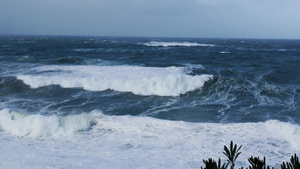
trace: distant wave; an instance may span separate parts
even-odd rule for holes
[[[207,47],[213,47],[216,45],[212,44],[203,44],[195,42],[164,42],[150,41],[152,42],[144,43],[144,45],[149,46],[157,46],[168,47],[177,46],[192,47],[198,46]]]
[[[73,51],[78,52],[86,52],[99,51],[102,49],[100,48],[75,48],[77,49],[73,49]]]
[[[213,78],[213,75],[202,75],[192,76],[186,74],[183,68],[177,67],[169,67],[165,68],[151,67],[123,66],[42,66],[34,69],[32,74],[20,75],[16,77],[21,80],[26,84],[33,88],[51,85],[59,85],[64,88],[82,88],[86,90],[95,91],[113,90],[123,92],[131,92],[137,95],[147,95],[170,96],[178,96],[187,92],[199,89],[203,86],[205,82]]]
[[[277,51],[282,52],[286,52],[288,50],[284,49],[277,49]]]

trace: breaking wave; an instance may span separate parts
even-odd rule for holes
[[[63,116],[56,116],[32,115],[4,109],[0,111],[0,131],[16,136],[33,138],[42,138],[48,140],[54,140],[59,149],[67,150],[75,145],[80,151],[85,152],[88,157],[93,157],[93,152],[100,152],[104,150],[108,153],[125,154],[130,156],[130,159],[139,159],[138,161],[150,158],[150,161],[155,161],[163,159],[167,156],[169,160],[173,161],[168,164],[170,168],[176,168],[176,163],[179,160],[184,167],[179,168],[193,168],[201,165],[199,160],[195,161],[195,157],[202,159],[206,157],[219,158],[222,147],[227,144],[232,140],[239,145],[243,145],[242,152],[239,159],[241,160],[246,159],[253,155],[268,157],[268,164],[275,166],[280,165],[277,161],[283,161],[287,160],[291,153],[300,151],[300,145],[298,141],[300,136],[300,126],[290,123],[271,120],[265,122],[251,123],[229,123],[225,124],[215,123],[193,123],[178,121],[163,120],[147,117],[125,116],[111,116],[105,115],[96,110],[83,114]],[[107,158],[107,154],[101,152],[97,157],[106,158],[109,160],[105,165],[109,166],[112,161],[118,160],[119,156],[110,156]],[[238,162],[237,166],[246,166],[247,160]],[[64,155],[66,151],[59,151],[60,155]],[[69,140],[66,145],[62,138]],[[161,164],[154,163],[156,169]],[[3,145],[10,145],[7,140]],[[23,153],[23,149],[15,150]],[[49,143],[50,149],[55,148]],[[184,158],[181,153],[187,154]],[[58,141],[62,140],[60,146]],[[146,153],[135,153],[137,152],[148,152]],[[86,146],[87,142],[91,146]]]
[[[177,151],[176,147],[179,146],[186,150],[201,152],[199,155],[211,155],[215,156],[214,152],[221,151],[222,147],[231,140],[243,145],[243,151],[241,159],[246,159],[255,152],[259,155],[265,155],[272,159],[271,164],[275,164],[284,156],[288,153],[296,151],[300,151],[300,146],[298,142],[300,135],[300,126],[289,123],[271,120],[265,122],[251,123],[230,123],[226,124],[210,123],[192,123],[177,121],[160,120],[148,117],[118,116],[107,116],[96,110],[83,114],[63,116],[55,116],[31,115],[9,110],[10,109],[4,109],[0,111],[0,127],[6,132],[13,135],[37,138],[41,137],[45,138],[49,137],[70,136],[75,134],[80,136],[82,131],[86,130],[89,134],[84,134],[84,140],[89,139],[91,143],[97,145],[96,139],[100,138],[102,143],[110,143],[106,146],[111,146],[111,144],[120,145],[125,144],[124,147],[116,147],[117,151],[132,148],[139,149],[139,145],[153,147],[154,151],[161,152],[160,148],[164,149],[172,146]],[[122,139],[127,138],[128,144]]]
[[[20,75],[16,77],[32,88],[36,88],[51,85],[59,85],[64,88],[82,88],[91,91],[96,91],[113,90],[123,92],[131,92],[137,95],[147,95],[170,96],[178,96],[187,92],[199,89],[204,86],[205,82],[213,78],[213,75],[198,75],[194,76],[186,74],[183,68],[175,67],[160,68],[154,67],[121,66],[43,66],[32,69],[33,73],[25,75]]]
[[[267,144],[270,146],[279,145],[283,143],[288,143],[291,148],[295,150],[300,150],[300,145],[297,140],[300,136],[300,126],[286,122],[282,122],[275,120],[270,120],[265,122],[251,123],[231,123],[227,124],[209,123],[193,123],[177,121],[160,120],[148,117],[118,116],[110,116],[102,114],[100,111],[95,110],[88,113],[79,114],[75,115],[59,116],[54,115],[48,116],[36,114],[28,114],[4,109],[0,111],[0,127],[5,131],[11,134],[18,136],[43,137],[52,136],[67,136],[72,135],[77,132],[86,130],[96,128],[96,131],[104,132],[109,130],[117,135],[123,133],[141,135],[142,138],[145,135],[151,135],[154,137],[159,137],[165,135],[168,133],[178,133],[171,137],[179,136],[179,140],[183,138],[185,135],[198,136],[197,138],[207,138],[216,142],[220,141],[222,145],[224,140],[218,140],[222,138],[237,140],[250,142],[246,145],[252,145],[251,140],[259,144]],[[230,138],[223,137],[226,135],[230,136]],[[264,140],[270,140],[267,142]]]
[[[0,126],[7,132],[14,135],[19,136],[41,137],[54,136],[54,137],[61,136],[72,135],[77,132],[89,129],[94,122],[95,118],[98,114],[97,113],[85,114],[72,115],[64,116],[54,116],[56,115],[48,116],[41,115],[35,114],[37,115],[31,115],[15,111],[11,111],[8,109],[4,109],[0,111]]]

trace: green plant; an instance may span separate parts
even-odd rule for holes
[[[242,145],[237,148],[237,145],[232,143],[234,142],[232,141],[230,142],[230,146],[229,148],[225,146],[224,145],[224,149],[223,154],[225,154],[227,158],[227,163],[225,163],[221,165],[221,159],[218,160],[218,163],[211,158],[210,158],[207,160],[203,160],[205,167],[201,167],[201,169],[227,169],[227,168],[230,163],[231,165],[230,169],[234,169],[236,158],[241,154],[240,150],[242,146]],[[248,160],[250,164],[249,168],[245,168],[248,169],[272,169],[274,168],[266,165],[266,159],[264,156],[263,160],[260,160],[259,157],[255,157],[251,156]],[[294,156],[291,156],[290,162],[283,162],[281,166],[281,169],[300,169],[300,164],[299,159],[295,153]],[[238,169],[245,169],[242,167]]]
[[[242,145],[237,148],[237,147],[236,143],[233,147],[233,141],[231,141],[230,145],[230,149],[228,149],[225,145],[224,147],[224,151],[223,153],[227,156],[228,160],[227,160],[229,165],[230,162],[231,166],[231,169],[234,169],[235,163],[235,162],[237,158],[237,157],[242,153],[238,151],[241,149]]]
[[[218,160],[218,163],[217,163],[211,158],[207,159],[209,160],[203,160],[204,164],[205,162],[205,167],[203,168],[201,166],[201,169],[223,169],[227,169],[228,165],[229,164],[225,164],[221,165],[221,159]]]
[[[290,162],[286,162],[286,163],[283,162],[281,166],[281,169],[300,169],[300,166],[299,159],[295,153],[293,158],[293,156],[291,156]]]
[[[260,160],[259,157],[254,157],[253,159],[252,155],[248,160],[251,165],[250,167],[249,165],[249,169],[270,169],[269,165],[268,167],[267,165],[266,167],[265,156],[263,160]]]

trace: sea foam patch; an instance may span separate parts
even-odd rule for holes
[[[147,95],[170,96],[178,96],[187,92],[199,89],[204,86],[205,82],[213,78],[213,75],[198,75],[194,76],[186,74],[184,69],[179,67],[169,67],[165,68],[151,67],[123,66],[42,66],[31,70],[34,73],[16,76],[26,84],[34,88],[51,85],[59,85],[64,88],[82,88],[86,90],[95,91],[113,90],[123,92],[131,92],[138,95]]]
[[[237,167],[248,165],[247,159],[251,156],[267,157],[267,164],[278,167],[279,163],[289,160],[291,154],[300,152],[300,145],[294,141],[300,137],[300,126],[284,122],[271,120],[266,122],[252,123],[232,123],[228,124],[204,123],[192,123],[177,121],[160,120],[148,117],[124,116],[108,116],[103,114],[99,111],[95,110],[84,115],[94,118],[92,127],[85,132],[76,132],[66,139],[64,136],[69,136],[68,132],[61,132],[65,134],[58,137],[55,131],[62,123],[57,116],[48,117],[40,115],[24,115],[5,109],[0,111],[0,127],[10,134],[20,136],[30,137],[34,139],[42,136],[35,133],[49,133],[44,139],[43,143],[31,141],[28,139],[15,139],[11,138],[7,139],[3,132],[0,136],[3,152],[14,147],[14,154],[9,153],[4,156],[0,156],[3,161],[14,161],[21,166],[26,166],[28,168],[34,168],[57,166],[64,168],[198,168],[204,165],[201,159],[214,158],[214,159],[221,158],[224,163],[226,159],[222,153],[224,145],[228,145],[232,139],[237,145],[243,145],[241,151],[242,153],[237,160]],[[70,120],[75,131],[81,128],[85,129],[88,125],[82,125],[86,127],[76,128],[78,121]],[[74,119],[85,119],[81,115],[77,116],[66,116],[66,118]],[[56,160],[61,157],[72,157]],[[54,136],[54,140],[48,138]],[[93,114],[98,114],[95,118]],[[29,132],[23,132],[24,129]],[[9,163],[6,167],[10,167]]]

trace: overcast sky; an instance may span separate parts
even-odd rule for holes
[[[300,39],[300,0],[0,0],[0,34],[19,34],[42,35],[81,35],[114,36],[179,37],[199,37],[222,38],[273,38]]]

